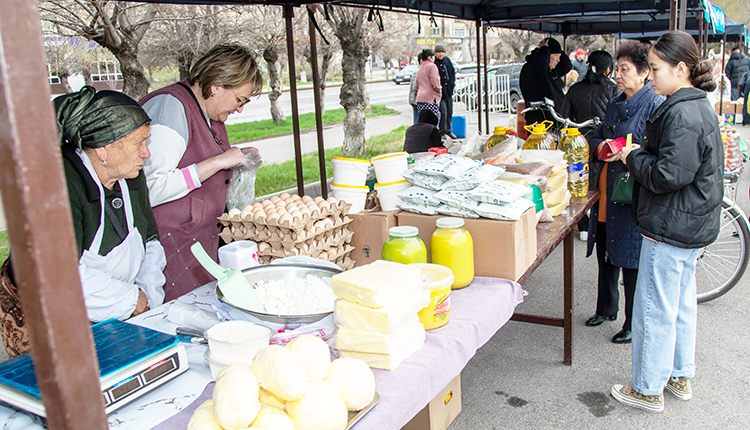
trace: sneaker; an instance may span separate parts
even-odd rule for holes
[[[665,389],[676,397],[681,400],[690,400],[692,397],[691,379],[687,378],[679,377],[671,377],[667,383]]]
[[[629,383],[624,386],[616,383],[611,389],[611,395],[620,403],[642,409],[652,413],[660,413],[664,411],[664,403],[663,394],[655,395],[643,395],[634,390],[631,384]]]

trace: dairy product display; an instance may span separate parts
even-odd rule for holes
[[[383,354],[389,354],[400,355],[401,352],[411,350],[415,344],[421,344],[424,342],[425,334],[424,326],[419,322],[419,318],[416,314],[408,321],[395,331],[391,333],[380,333],[354,330],[343,328],[339,328],[336,345],[339,350],[345,350],[351,352],[369,352]]]
[[[430,292],[424,289],[420,289],[412,294],[396,302],[381,308],[375,309],[346,300],[340,299],[336,301],[334,313],[334,322],[341,329],[347,329],[381,333],[390,333],[397,329],[405,322],[430,303]]]
[[[405,297],[421,289],[421,273],[419,269],[398,263],[379,260],[368,265],[362,266],[336,275],[331,278],[331,282],[335,296],[373,308],[381,308]]]
[[[404,360],[423,347],[424,343],[424,338],[422,341],[418,343],[411,344],[408,349],[401,350],[396,354],[386,354],[359,352],[347,351],[340,351],[342,357],[359,359],[363,361],[373,368],[377,368],[387,370],[393,370],[399,366]]]

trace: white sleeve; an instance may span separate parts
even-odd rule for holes
[[[177,167],[186,150],[189,139],[185,110],[181,102],[171,95],[159,95],[146,102],[143,107],[151,119],[151,136],[147,142],[151,156],[144,164],[144,173],[147,179],[150,200],[152,207],[183,197],[192,190],[201,186],[199,173],[196,164],[181,169]]]
[[[163,271],[166,265],[166,259],[164,249],[158,240],[151,240],[145,244],[145,256],[139,271],[135,279],[136,285],[143,291],[147,298],[149,305],[152,309],[162,304],[164,300],[165,294],[163,288],[166,281]]]
[[[99,322],[112,318],[123,320],[131,316],[136,307],[139,293],[139,288],[134,284],[130,284],[113,278],[104,272],[88,267],[84,264],[79,264],[79,271],[88,319],[93,322]]]

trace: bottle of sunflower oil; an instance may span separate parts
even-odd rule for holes
[[[588,143],[585,137],[581,134],[577,128],[568,128],[563,130],[563,137],[560,143],[559,149],[565,153],[565,158],[568,163],[568,189],[573,197],[586,197],[588,190],[588,184],[589,168],[588,164],[589,158],[589,152]]]
[[[530,132],[530,136],[526,140],[522,148],[524,150],[556,150],[556,145],[554,139],[550,133],[547,133],[547,129],[553,124],[552,121],[547,120],[540,123],[534,124],[533,126],[529,125],[524,126],[525,129]]]
[[[508,129],[504,127],[495,127],[493,135],[487,140],[484,147],[484,151],[486,151],[500,143],[508,139],[508,133],[507,135],[508,130],[512,130],[513,129]]]

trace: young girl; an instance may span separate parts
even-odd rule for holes
[[[636,215],[640,232],[643,236],[633,311],[632,334],[632,382],[625,385],[614,385],[611,390],[613,397],[622,403],[656,413],[664,411],[663,389],[667,390],[681,400],[689,400],[692,396],[690,380],[695,374],[696,317],[697,313],[695,270],[699,249],[716,240],[720,227],[720,206],[723,194],[723,149],[717,117],[705,94],[715,88],[709,61],[700,61],[699,51],[691,36],[682,31],[672,31],[661,36],[648,54],[654,93],[668,97],[648,120],[640,148],[626,148],[619,155],[637,181],[636,194]]]

